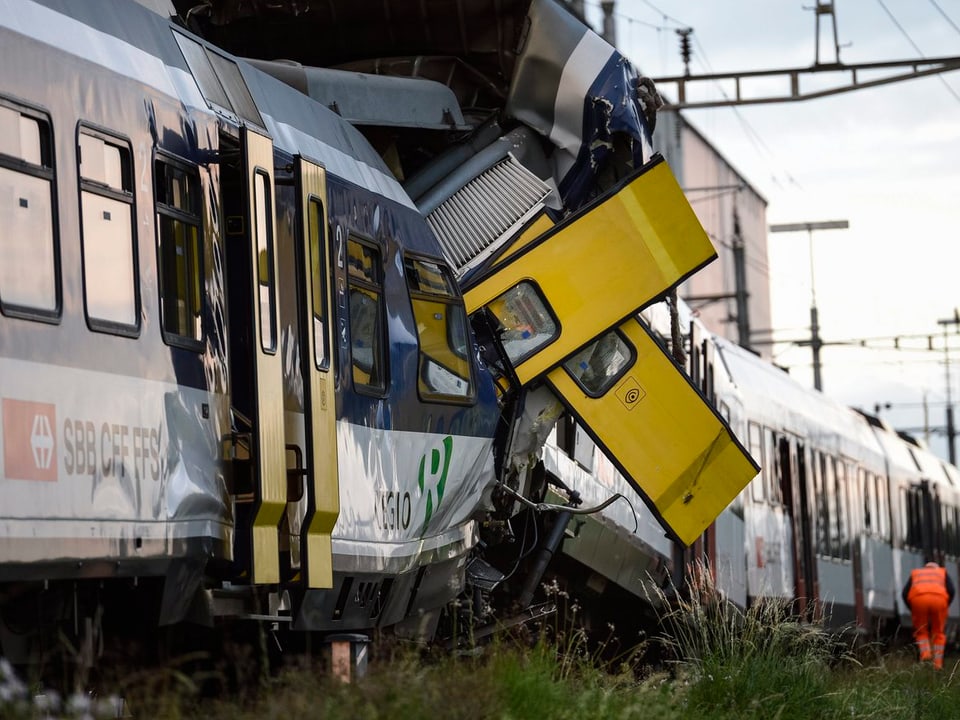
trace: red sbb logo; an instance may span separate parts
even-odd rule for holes
[[[48,403],[42,403],[4,398],[2,402],[2,415],[4,450],[4,476],[8,479],[56,481],[58,477],[56,454],[56,406]]]

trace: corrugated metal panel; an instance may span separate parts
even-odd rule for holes
[[[549,186],[528,170],[511,155],[507,155],[455,193],[427,216],[428,222],[438,237],[446,259],[458,274],[480,262],[513,236],[515,230],[541,208],[550,191]]]

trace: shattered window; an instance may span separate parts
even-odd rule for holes
[[[559,334],[559,327],[537,287],[531,281],[522,281],[490,303],[488,307],[499,323],[499,334],[502,345],[511,363],[515,366],[554,340]]]
[[[624,338],[615,331],[610,331],[580,351],[564,364],[565,369],[590,397],[600,397],[606,393],[633,363],[634,351]]]

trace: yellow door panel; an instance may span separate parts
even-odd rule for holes
[[[480,278],[464,293],[468,313],[499,302],[502,307],[490,309],[497,320],[519,323],[509,329],[518,331],[523,340],[508,355],[522,385],[546,372],[587,342],[617,324],[716,257],[716,253],[665,162],[658,156],[620,189],[559,224]],[[547,332],[525,326],[545,317],[553,327]],[[531,294],[541,294],[542,302],[530,301]],[[523,283],[519,296],[513,291]],[[507,310],[503,316],[497,316],[497,310]]]
[[[309,355],[304,383],[307,442],[306,459],[313,514],[308,516],[305,538],[302,542],[305,559],[303,563],[307,588],[331,588],[333,584],[331,535],[339,513],[339,494],[333,366],[330,349],[332,345],[331,304],[327,260],[330,256],[328,245],[325,169],[301,158],[297,158],[301,231],[303,245],[304,297],[300,300],[308,311],[301,331],[303,352]]]
[[[257,466],[256,510],[252,530],[252,582],[257,583],[279,583],[279,541],[278,526],[286,505],[287,490],[282,379],[282,359],[279,351],[275,240],[276,236],[273,171],[273,147],[271,139],[244,128],[243,135],[245,170],[248,190],[249,244],[254,295],[252,305],[253,311],[256,399],[255,439]]]
[[[545,210],[541,211],[525,224],[520,233],[510,244],[508,248],[492,263],[491,270],[495,270],[542,235],[555,226],[554,222],[550,219]]]
[[[724,422],[637,319],[631,318],[548,373],[547,380],[559,397],[669,529],[682,543],[691,544],[760,470]]]

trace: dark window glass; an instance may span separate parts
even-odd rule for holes
[[[384,353],[384,320],[382,270],[379,250],[349,237],[348,242],[348,280],[352,373],[355,388],[380,393],[386,389],[386,371]]]
[[[828,474],[828,468],[832,468],[832,464],[828,462],[828,458],[818,451],[815,454],[814,469],[815,493],[817,508],[817,551],[820,556],[830,556],[831,501],[832,493],[829,489],[832,485],[832,471]]]
[[[863,511],[863,526],[867,535],[871,535],[876,533],[876,528],[874,524],[874,519],[876,515],[875,505],[876,501],[876,497],[873,490],[874,484],[873,474],[859,467],[858,472],[858,479],[859,485],[862,489]]]
[[[908,547],[919,550],[922,546],[922,495],[920,490],[911,488],[905,491],[906,499],[904,505],[906,513],[905,524],[906,535],[905,539],[905,543]]]
[[[847,468],[843,460],[835,459],[836,529],[836,541],[833,545],[834,556],[841,559],[850,559],[850,552],[849,531],[850,527],[849,518],[849,504],[847,498]]]
[[[764,456],[766,461],[763,468],[763,472],[765,476],[767,488],[767,496],[772,504],[781,504],[782,500],[781,496],[780,467],[776,450],[777,446],[776,436],[770,428],[764,428]]]
[[[199,175],[194,168],[158,159],[155,165],[156,212],[158,216],[160,289],[162,326],[169,342],[183,342],[197,349],[202,336],[202,261]]]
[[[135,278],[136,252],[134,237],[134,198],[132,190],[132,170],[129,146],[111,139],[81,131],[79,138],[84,289],[87,314],[93,328],[107,330],[136,329],[139,323],[139,305]]]
[[[46,121],[14,107],[0,104],[0,215],[3,219],[0,229],[0,308],[7,314],[47,317],[52,318],[59,315],[60,300],[54,217],[54,180],[50,126]]]

